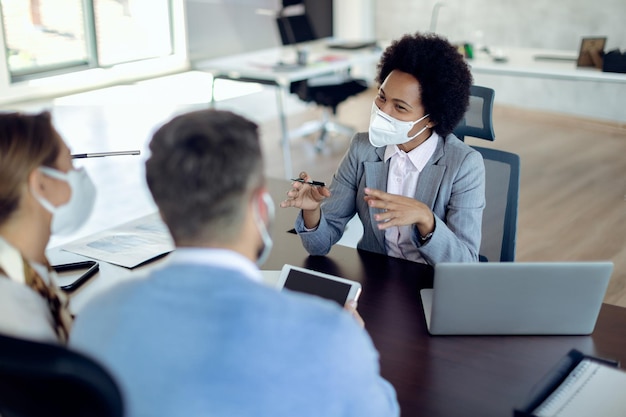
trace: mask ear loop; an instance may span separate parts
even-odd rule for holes
[[[412,140],[421,134],[427,129],[429,128],[429,126],[428,124],[417,133],[411,137],[408,138],[408,140]],[[411,127],[411,128],[416,124],[423,120],[429,116],[429,114],[427,114],[425,115],[416,121],[415,121]]]

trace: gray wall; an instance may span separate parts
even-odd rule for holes
[[[482,43],[491,46],[509,46],[572,50],[578,50],[582,36],[608,36],[606,50],[617,48],[626,49],[626,0],[531,0],[524,2],[517,0],[443,0],[438,15],[436,31],[446,36],[453,42],[477,42],[477,31],[483,32]],[[190,59],[194,60],[220,56],[279,45],[279,39],[273,17],[257,13],[259,9],[274,11],[279,9],[282,0],[185,0],[187,12],[187,30]],[[434,0],[373,0],[355,2],[364,7],[374,3],[375,14],[373,32],[378,39],[394,39],[405,33],[429,30],[433,6],[438,2]],[[354,7],[353,13],[343,16],[344,22],[336,22],[340,29],[348,29],[361,21],[367,13]],[[341,3],[348,0],[334,0]],[[310,0],[314,3],[323,0]]]
[[[260,8],[266,11],[277,10],[279,2],[278,0],[185,0],[189,57],[191,61],[206,58],[210,58],[270,47],[276,45],[279,39],[274,18],[257,12]]]
[[[571,50],[578,50],[582,36],[608,36],[606,50],[617,48],[626,49],[626,0],[621,0],[442,0],[444,6],[440,8],[436,32],[445,35],[452,42],[476,42],[475,31],[483,31],[483,44],[490,46],[508,46]],[[375,31],[378,39],[394,39],[405,33],[429,30],[431,15],[436,0],[376,0],[376,10]]]
[[[523,47],[577,51],[582,37],[593,36],[604,36],[608,38],[605,50],[619,48],[626,51],[626,0],[530,0],[524,3],[517,0],[442,0],[444,6],[439,9],[436,32],[446,36],[452,42],[478,42],[491,47]],[[276,11],[280,6],[281,0],[186,0],[190,60],[210,58],[278,45],[280,41],[273,16],[256,14],[257,8]],[[626,84],[553,80],[549,79],[475,74],[475,81],[479,84],[491,87],[497,90],[496,102],[511,105],[626,123]],[[406,33],[429,30],[435,0],[335,0],[335,6],[334,33],[373,33],[376,38],[382,40],[395,39]],[[373,80],[373,68],[359,70],[359,75]],[[476,31],[482,32],[482,39],[476,37]],[[364,25],[372,28],[370,32]]]
[[[187,31],[189,58],[193,61],[228,55],[280,45],[280,39],[275,21],[274,13],[279,10],[282,4],[282,0],[185,0],[187,25]],[[314,28],[319,36],[329,36],[332,32],[332,0],[305,0],[306,9],[310,15]]]

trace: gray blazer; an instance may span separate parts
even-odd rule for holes
[[[482,214],[485,204],[485,170],[482,155],[452,135],[448,135],[445,139],[440,138],[434,154],[419,175],[415,198],[430,207],[435,216],[435,230],[431,240],[420,246],[417,227],[413,228],[413,241],[424,259],[430,264],[441,262],[477,262],[481,239]],[[313,231],[306,231],[301,212],[296,221],[295,227],[306,250],[313,255],[325,255],[342,236],[347,222],[357,213],[364,227],[364,234],[356,247],[360,249],[386,254],[384,231],[378,230],[374,215],[379,209],[369,208],[364,199],[364,189],[368,187],[386,191],[389,163],[383,162],[385,147],[375,148],[369,142],[367,133],[358,133],[354,137],[330,184],[331,196],[322,203],[322,214],[319,226]]]

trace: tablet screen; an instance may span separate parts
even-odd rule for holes
[[[344,306],[351,288],[350,285],[300,271],[291,269],[285,282],[284,287],[294,291],[297,291],[320,296],[335,301],[342,306]]]

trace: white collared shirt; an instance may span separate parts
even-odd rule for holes
[[[387,193],[415,198],[416,191],[419,175],[434,153],[440,138],[434,131],[430,137],[416,148],[407,153],[403,152],[395,145],[388,145],[385,150],[384,161],[391,159],[387,181]],[[389,256],[402,258],[422,263],[426,263],[411,239],[411,226],[390,227],[385,230],[386,251]]]
[[[23,259],[21,253],[3,238],[0,236],[0,265],[5,271],[9,279],[21,284],[26,285],[24,273]],[[30,265],[48,286],[51,280],[56,283],[45,265],[33,262],[29,262]]]
[[[241,272],[250,279],[256,282],[263,283],[262,274],[256,265],[246,257],[232,250],[215,248],[187,247],[177,247],[169,256],[167,264],[175,263],[198,264],[227,268]]]
[[[0,332],[16,337],[30,339],[52,343],[60,343],[55,330],[55,322],[52,316],[47,300],[26,284],[25,277],[23,259],[19,251],[0,236],[0,264],[6,275],[0,276]],[[44,265],[40,264],[30,263],[31,267],[38,273],[45,282],[49,282],[53,277]],[[59,297],[65,296],[59,290]]]

